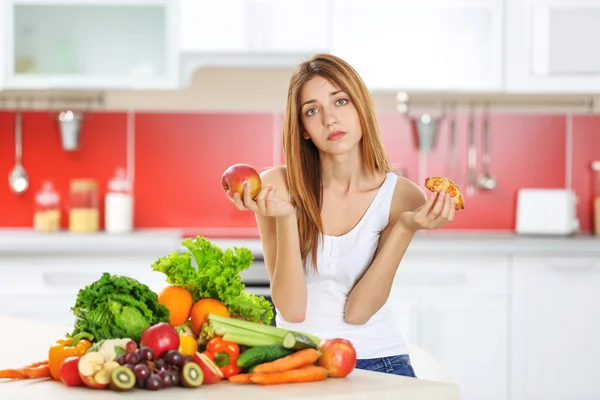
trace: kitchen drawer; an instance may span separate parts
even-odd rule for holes
[[[75,297],[70,295],[48,295],[18,294],[10,295],[2,294],[0,297],[0,317],[10,317],[26,319],[52,324],[62,324],[72,326],[74,323],[74,317],[70,309],[75,303]]]
[[[422,294],[429,291],[436,294],[446,293],[450,294],[455,293],[463,295],[474,294],[493,294],[504,295],[508,294],[508,281],[510,262],[509,256],[441,256],[433,255],[427,256],[405,256],[399,267],[394,280],[394,290],[401,290],[401,292]]]
[[[131,277],[147,285],[154,291],[159,291],[167,285],[165,274],[151,270],[151,265],[155,257],[130,257],[118,256],[96,257],[78,257],[29,257],[11,261],[9,268],[0,267],[0,293],[7,294],[76,294],[79,290],[100,278],[104,272]]]

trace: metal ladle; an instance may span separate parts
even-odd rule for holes
[[[26,172],[21,163],[22,153],[22,139],[21,118],[21,114],[17,112],[15,119],[15,155],[16,163],[9,175],[9,184],[12,191],[17,194],[25,193],[29,186],[29,180]]]
[[[477,185],[480,189],[487,190],[493,190],[496,186],[496,179],[491,175],[490,170],[490,141],[489,118],[489,113],[486,108],[483,124],[483,153],[482,157],[483,173],[477,180]]]

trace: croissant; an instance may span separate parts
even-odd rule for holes
[[[454,198],[455,204],[455,209],[460,210],[464,209],[464,199],[457,185],[449,179],[444,177],[430,177],[425,179],[425,187],[431,191],[438,193],[443,190],[447,193]]]

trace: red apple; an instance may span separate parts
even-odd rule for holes
[[[164,353],[170,350],[178,350],[180,343],[180,338],[176,328],[166,322],[162,322],[151,326],[143,332],[140,341],[140,347],[146,346],[151,348],[154,352],[155,358],[157,359]]]
[[[196,352],[192,357],[192,361],[198,365],[199,365],[204,375],[204,384],[212,384],[217,382],[223,379],[223,374],[216,364],[207,356],[204,353]]]
[[[346,339],[336,338],[334,339],[328,339],[324,340],[320,343],[319,348],[321,355],[318,360],[318,365],[327,369],[329,373],[329,377],[345,377],[351,373],[355,367],[357,362],[357,356],[356,351],[352,343]]]
[[[81,357],[73,356],[65,359],[62,363],[60,367],[60,376],[61,380],[65,385],[70,386],[83,386],[84,384],[79,373],[78,364]]]
[[[94,389],[105,389],[110,382],[110,376],[115,368],[119,367],[119,364],[115,361],[106,362],[104,356],[100,353],[96,351],[92,351],[85,354],[81,357],[78,363],[78,371],[82,381],[87,386]]]
[[[222,175],[222,186],[228,197],[233,198],[234,193],[237,193],[243,197],[244,187],[245,183],[249,183],[250,187],[250,194],[253,200],[261,189],[262,184],[260,176],[256,170],[252,166],[245,164],[236,164],[229,167]]]

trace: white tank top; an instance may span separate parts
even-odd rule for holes
[[[349,294],[355,284],[372,262],[379,240],[381,232],[388,224],[392,200],[398,176],[390,171],[366,212],[356,226],[349,232],[341,236],[324,236],[323,240],[319,240],[317,251],[318,274],[314,272],[309,258],[306,265],[307,305],[305,321],[298,323],[291,323],[283,319],[277,309],[276,326],[286,329],[308,332],[324,339],[343,338],[351,341],[355,347],[359,359],[377,358],[403,354],[408,354],[407,347],[395,323],[387,302],[363,325],[353,325],[345,322],[344,313],[346,302]]]

